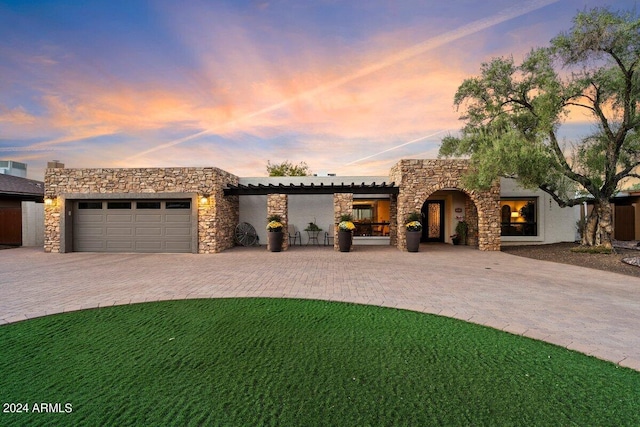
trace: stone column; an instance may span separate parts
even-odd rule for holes
[[[282,251],[287,250],[289,246],[288,231],[288,196],[285,194],[267,194],[267,218],[272,215],[278,215],[281,217],[281,221],[283,225],[283,242]],[[267,243],[267,249],[270,250],[268,246],[268,240]]]
[[[465,221],[467,222],[468,226],[467,240],[466,244],[470,246],[478,246],[478,212],[476,207],[474,203],[469,196],[465,194]]]
[[[336,225],[334,228],[334,250],[339,251],[338,236],[338,231],[337,224],[340,222],[341,215],[346,214],[353,215],[353,193],[334,193],[334,222]]]

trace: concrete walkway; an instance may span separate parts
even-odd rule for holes
[[[303,298],[343,301],[407,309],[457,318],[552,343],[635,369],[640,371],[640,279],[589,269],[529,259],[498,252],[482,252],[465,246],[423,245],[419,253],[404,253],[390,247],[358,247],[352,253],[340,253],[324,247],[297,247],[281,253],[271,253],[262,248],[237,248],[213,255],[173,254],[98,254],[90,253],[46,254],[39,249],[23,248],[0,251],[0,325],[49,314],[81,309],[160,300],[196,298],[251,297]]]

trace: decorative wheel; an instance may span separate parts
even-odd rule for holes
[[[251,224],[244,222],[237,224],[235,231],[235,239],[237,243],[243,246],[251,246],[256,245],[258,241],[258,237],[257,233],[255,229]]]

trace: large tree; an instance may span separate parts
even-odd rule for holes
[[[572,206],[591,199],[594,204],[583,231],[583,244],[611,247],[612,231],[612,210],[609,200],[620,188],[621,182],[628,177],[639,177],[640,153],[640,116],[637,111],[640,99],[640,79],[638,72],[640,49],[640,19],[633,13],[613,12],[603,8],[577,13],[571,29],[552,39],[548,47],[533,49],[518,66],[512,57],[498,58],[482,65],[480,76],[465,80],[458,89],[453,104],[465,110],[461,119],[466,122],[458,137],[449,136],[444,139],[440,151],[441,156],[470,156],[473,171],[466,177],[467,184],[479,188],[486,187],[499,176],[516,178],[524,188],[539,188],[551,195],[561,207]],[[590,122],[588,133],[575,140],[563,140],[559,135],[560,126],[570,120],[583,122],[586,117]]]
[[[295,165],[289,161],[287,159],[281,163],[272,164],[269,160],[267,166],[267,171],[268,175],[272,177],[285,176],[306,176],[310,175],[309,166],[304,162],[300,162],[299,164]]]

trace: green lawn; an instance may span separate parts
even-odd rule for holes
[[[3,404],[0,425],[234,425],[241,426],[386,425],[540,425],[640,426],[640,373],[541,342],[446,318],[395,309],[318,301],[265,299],[223,299],[175,301],[132,305],[49,316],[0,327],[0,400]],[[28,404],[29,413],[6,413],[9,403]],[[33,413],[33,404],[52,403],[45,407],[64,413]]]

